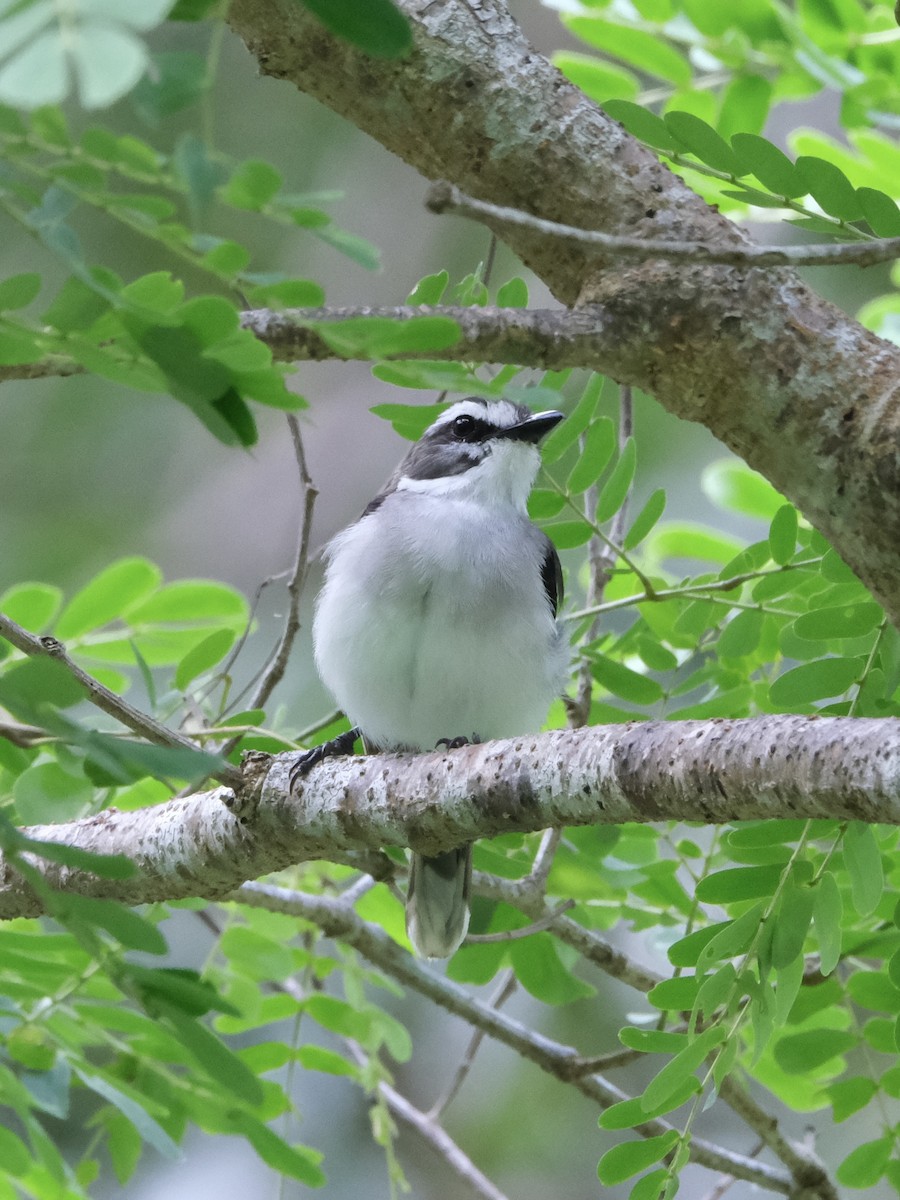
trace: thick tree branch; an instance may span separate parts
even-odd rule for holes
[[[642,387],[683,418],[702,422],[790,498],[836,547],[900,623],[900,358],[900,348],[880,340],[816,295],[789,272],[655,262],[609,270],[615,260],[601,249],[490,219],[489,223],[566,304],[595,305],[604,316],[614,312],[618,343],[604,355],[604,370],[616,380]],[[376,60],[328,33],[308,10],[287,0],[233,0],[227,18],[268,74],[288,80],[350,120],[432,180],[447,179],[479,201],[517,209],[554,222],[620,236],[745,247],[743,232],[709,207],[530,47],[501,0],[444,0],[439,4],[400,0],[413,29],[414,51],[403,60]]]
[[[117,898],[132,904],[192,896],[221,897],[242,882],[314,857],[342,861],[349,855],[366,855],[367,867],[378,847],[398,845],[431,854],[478,838],[562,826],[678,819],[710,823],[774,817],[810,817],[900,824],[900,720],[768,716],[755,719],[644,723],[553,732],[425,755],[368,756],[326,761],[311,773],[296,796],[287,792],[287,778],[296,755],[277,755],[257,790],[248,784],[240,804],[226,787],[133,812],[107,811],[73,823],[29,828],[28,836],[131,857],[140,872],[128,881],[102,879],[49,862],[41,865],[51,884],[81,893]],[[40,903],[9,865],[0,863],[0,918],[39,913]],[[265,756],[249,756],[245,774],[263,776],[268,762]]]

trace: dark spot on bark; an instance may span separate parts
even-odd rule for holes
[[[651,219],[656,216],[656,209],[652,208],[645,209],[645,217]]]
[[[854,420],[856,414],[855,411],[855,407],[851,407],[845,411],[842,417],[842,422],[848,423]]]

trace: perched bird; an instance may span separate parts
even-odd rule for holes
[[[563,594],[559,559],[548,537],[529,521],[525,505],[539,467],[538,443],[563,417],[556,411],[533,414],[523,405],[469,398],[449,406],[411,448],[381,493],[371,501],[360,518],[329,542],[325,580],[317,602],[313,630],[315,660],[322,679],[370,749],[428,751],[439,745],[508,737],[539,730],[551,700],[563,690],[568,647],[555,618]],[[418,953],[428,958],[447,958],[460,945],[468,926],[472,846],[467,845],[433,856],[412,855],[407,901],[407,931]],[[337,753],[351,748],[356,730],[338,744]]]

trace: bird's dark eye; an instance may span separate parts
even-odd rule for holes
[[[454,436],[460,440],[465,441],[471,441],[477,436],[480,423],[473,417],[466,414],[462,414],[454,419],[451,426]]]

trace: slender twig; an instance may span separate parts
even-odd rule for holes
[[[726,1174],[722,1176],[710,1190],[702,1200],[722,1200],[722,1198],[736,1181],[733,1175]],[[755,1157],[761,1152],[764,1147],[764,1143],[761,1139],[754,1146],[750,1152],[750,1157]]]
[[[438,214],[449,213],[527,228],[541,234],[594,247],[621,262],[641,262],[654,259],[695,263],[713,263],[746,268],[850,265],[867,266],[892,260],[900,256],[900,237],[848,243],[787,246],[760,246],[744,243],[727,245],[692,241],[670,241],[615,235],[580,228],[544,219],[518,209],[490,204],[467,195],[451,184],[440,180],[432,185],[426,197],[426,207]]]
[[[575,900],[569,899],[564,901],[550,911],[544,916],[524,927],[485,934],[467,934],[466,943],[486,944],[504,942],[526,938],[536,933],[551,929],[559,916],[568,911],[575,906]]]
[[[546,891],[547,881],[552,867],[556,852],[562,837],[562,830],[558,828],[551,828],[544,831],[530,872],[523,882],[533,889],[535,893],[543,897]]]
[[[375,1085],[392,1115],[402,1121],[422,1137],[444,1160],[463,1182],[467,1184],[475,1194],[486,1200],[507,1200],[506,1195],[486,1176],[482,1173],[441,1126],[432,1111],[424,1112],[415,1107],[391,1085],[382,1080]],[[368,1061],[360,1046],[346,1038],[344,1043],[359,1066],[365,1066]]]
[[[623,545],[626,531],[628,500],[627,496],[612,520],[608,542],[593,534],[588,544],[588,558],[589,578],[585,607],[592,608],[601,604],[617,561],[617,554],[614,548]],[[591,661],[587,655],[581,655],[576,695],[566,703],[569,727],[579,727],[588,723],[594,683]],[[633,408],[631,387],[623,384],[620,389],[620,414],[618,434],[618,446],[620,454],[633,432]],[[595,483],[586,494],[585,516],[592,521],[599,498],[599,486]],[[600,633],[600,616],[596,615],[581,640],[582,645],[592,643]]]
[[[21,748],[28,748],[41,741],[54,740],[52,735],[46,730],[38,727],[7,720],[0,720],[0,737]]]
[[[386,973],[502,1043],[553,1076],[570,1085],[604,1108],[629,1098],[627,1094],[599,1076],[572,1075],[581,1058],[574,1049],[550,1039],[475,998],[454,981],[437,975],[413,958],[378,927],[364,921],[339,901],[256,882],[243,885],[232,898],[268,910],[292,913],[315,923],[328,935],[355,947],[363,956]],[[690,1159],[710,1169],[734,1175],[785,1195],[797,1193],[796,1182],[788,1171],[761,1163],[698,1138],[691,1138]],[[635,1131],[646,1137],[659,1136],[672,1128],[668,1122],[658,1118],[643,1122]]]
[[[262,708],[284,675],[296,636],[300,628],[299,609],[301,596],[309,565],[309,550],[315,503],[318,494],[308,470],[299,422],[293,414],[288,414],[287,421],[290,430],[298,469],[303,501],[303,507],[295,556],[287,584],[289,599],[288,611],[280,638],[270,660],[264,669],[248,702],[250,709]],[[240,734],[229,740],[221,749],[226,756],[240,740]]]
[[[447,1108],[456,1096],[471,1070],[474,1060],[486,1034],[483,1029],[477,1028],[474,1032],[461,1061],[451,1081],[429,1110],[427,1115],[434,1120],[440,1119]],[[488,1002],[491,1008],[498,1011],[513,994],[518,986],[515,972],[508,968],[501,980],[500,985]]]
[[[196,744],[189,738],[161,724],[114,693],[80,667],[68,656],[62,643],[50,636],[38,637],[23,629],[5,615],[0,614],[0,635],[28,656],[49,658],[61,664],[74,679],[85,689],[86,697],[90,702],[151,743],[164,746],[198,751]],[[224,764],[213,773],[215,778],[231,787],[240,787],[242,780],[240,770],[228,764]]]
[[[689,584],[639,593],[572,612],[563,614],[563,619],[569,621],[579,620],[647,602],[661,602],[674,598],[735,590],[746,582],[799,569],[818,566],[822,559],[817,558],[779,565],[775,567],[742,573],[724,580],[713,580],[703,583]]]

